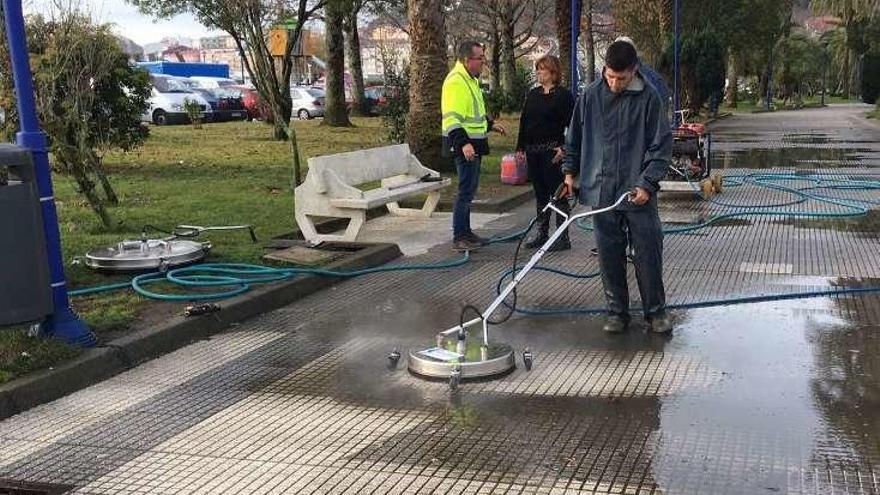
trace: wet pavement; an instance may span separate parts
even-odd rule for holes
[[[371,275],[346,282],[60,400],[0,422],[0,478],[67,484],[80,493],[463,493],[714,494],[804,493],[880,494],[880,295],[854,295],[778,301],[675,311],[676,329],[671,338],[648,333],[638,321],[626,335],[602,335],[600,318],[584,315],[514,316],[490,335],[536,355],[531,372],[521,367],[499,379],[464,384],[452,393],[446,383],[413,378],[404,368],[389,371],[385,357],[394,346],[404,350],[429,345],[436,332],[455,325],[465,302],[482,307],[492,299],[498,278],[509,266],[513,245],[494,245],[474,254],[468,266],[448,270]],[[795,221],[779,215],[737,218],[691,234],[667,236],[665,274],[670,304],[697,304],[714,299],[880,285],[880,217],[873,213],[849,220],[855,228]],[[737,117],[714,125],[718,153],[740,150],[744,133],[766,137],[760,149],[817,145],[833,147],[843,135],[872,152],[822,169],[847,176],[871,176],[880,148],[880,128],[858,119],[859,106]],[[521,308],[601,308],[600,283],[595,278],[569,279],[542,272],[526,279],[517,301]],[[597,269],[589,233],[577,232],[573,252],[548,254],[543,264],[587,275]],[[743,187],[728,190],[718,198],[731,204],[784,203],[791,198],[779,192]],[[483,233],[508,233],[526,220],[531,211],[526,207],[488,223]],[[709,215],[736,208],[697,202],[667,202],[663,206]],[[446,245],[400,263],[434,262],[455,257]],[[843,197],[880,200],[880,191],[836,191]],[[801,143],[789,136],[821,134],[828,142]],[[782,208],[822,210],[830,207],[801,204]],[[727,174],[754,172],[739,162]],[[786,163],[767,170],[782,171],[795,167]]]

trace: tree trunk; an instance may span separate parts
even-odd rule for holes
[[[674,31],[674,0],[660,0],[658,5],[659,11],[659,28],[665,44],[666,37]]]
[[[570,82],[571,66],[570,62],[571,58],[571,14],[572,16],[570,0],[555,0],[555,7],[556,29],[557,38],[559,45],[559,56],[562,68],[562,79],[563,85],[570,87]]]
[[[407,140],[411,149],[425,166],[444,171],[455,171],[451,161],[441,158],[441,122],[440,101],[442,84],[448,69],[445,38],[444,7],[444,0],[408,0],[408,12],[411,44],[410,73],[410,103],[407,121]]]
[[[502,0],[500,7],[500,26],[501,56],[501,84],[504,93],[509,96],[518,98],[518,95],[513,95],[516,75],[516,69],[514,48],[515,42],[515,27],[514,8],[510,0]]]
[[[342,25],[346,8],[346,0],[330,0],[326,3],[325,10],[326,21],[325,26],[326,31],[325,36],[327,55],[328,55],[326,77],[326,104],[323,125],[334,127],[346,127],[351,126],[345,100],[344,76],[345,72],[344,39]]]
[[[727,73],[728,84],[725,95],[725,103],[731,108],[736,108],[738,103],[738,80],[739,76],[738,65],[736,58],[736,52],[732,47],[729,51]]]
[[[364,77],[362,65],[361,50],[361,46],[358,29],[358,15],[359,13],[358,2],[353,2],[354,6],[346,15],[346,20],[344,24],[346,35],[346,42],[347,54],[351,71],[353,82],[354,99],[352,113],[355,115],[367,115],[368,113],[364,91]]]
[[[496,28],[491,33],[492,42],[489,48],[490,66],[490,83],[493,91],[498,91],[502,89],[501,82],[501,45],[500,36]]]
[[[590,84],[596,80],[596,75],[595,38],[593,27],[593,8],[594,0],[587,0],[584,2],[585,24],[586,58],[587,80]],[[576,90],[578,88],[572,88]]]
[[[102,163],[102,158],[93,151],[89,150],[90,160],[94,174],[98,177],[107,200],[107,203],[114,206],[119,204],[118,196],[116,194],[110,182],[109,177]]]
[[[282,101],[281,101],[276,104],[269,105],[270,108],[273,128],[273,139],[282,141],[289,138],[287,130],[292,114],[292,103],[288,97],[286,104]]]
[[[84,167],[73,163],[72,160],[79,160],[78,153],[73,152],[70,157],[65,153],[59,153],[58,159],[70,173],[73,177],[81,193],[87,200],[91,208],[99,217],[104,227],[108,228],[112,226],[112,221],[102,201],[95,190],[95,184],[88,176]]]

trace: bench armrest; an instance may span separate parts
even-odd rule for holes
[[[418,159],[413,153],[409,155],[408,167],[409,169],[408,174],[418,178],[424,177],[425,175],[429,175],[433,177],[439,177],[440,173],[424,166],[420,163]]]

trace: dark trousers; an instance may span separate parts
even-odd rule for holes
[[[563,183],[564,177],[559,164],[555,164],[551,161],[554,155],[554,151],[544,151],[536,153],[526,153],[529,177],[532,183],[536,201],[536,207],[538,215],[537,226],[540,232],[545,233],[549,232],[550,217],[553,211],[541,212],[548,203],[559,186]],[[568,215],[570,206],[566,200],[556,206]],[[556,213],[556,225],[560,226],[566,220]]]
[[[656,206],[647,206],[631,210],[617,210],[595,215],[593,221],[604,290],[609,314],[629,319],[629,293],[627,281],[627,270],[626,249],[629,242],[633,250],[635,271],[645,316],[649,320],[665,311],[666,302],[662,274],[663,234],[658,212]]]
[[[478,188],[481,163],[481,158],[478,154],[472,161],[467,161],[463,156],[457,155],[454,159],[458,176],[458,193],[454,204],[453,217],[453,234],[454,240],[458,240],[471,233],[470,218],[471,204]]]

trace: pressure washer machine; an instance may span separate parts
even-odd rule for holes
[[[665,192],[680,192],[693,193],[696,185],[704,197],[710,197],[722,191],[722,174],[712,172],[711,165],[711,150],[712,138],[704,124],[684,122],[687,114],[686,110],[676,112],[682,114],[682,123],[677,127],[673,129],[672,160],[666,178],[660,182],[660,189]]]

